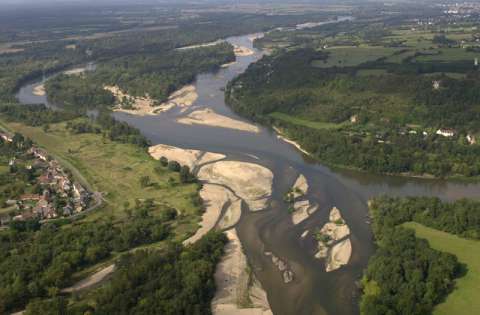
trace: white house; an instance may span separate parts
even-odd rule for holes
[[[448,129],[440,128],[442,129],[438,129],[436,132],[437,135],[441,135],[445,137],[453,137],[455,135],[455,131],[452,129]]]
[[[476,139],[474,135],[472,135],[468,134],[466,137],[467,140],[469,144],[474,145],[472,144],[476,144]]]

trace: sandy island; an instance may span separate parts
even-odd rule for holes
[[[226,186],[230,188],[241,198],[247,203],[251,211],[257,211],[262,210],[266,207],[272,192],[273,174],[270,170],[257,164],[245,162],[233,161],[221,161],[203,166],[198,173],[199,179],[210,183],[214,183]]]
[[[203,164],[212,162],[220,160],[225,158],[226,156],[222,154],[216,153],[206,152],[198,150],[184,149],[172,146],[161,144],[149,147],[148,152],[154,159],[158,160],[162,157],[169,159],[167,160],[177,161],[179,164],[188,166],[192,170],[199,166]]]
[[[315,257],[319,259],[326,258],[325,268],[327,272],[333,271],[338,269],[349,262],[352,252],[352,245],[349,237],[350,233],[350,229],[342,217],[339,209],[335,207],[330,210],[329,221],[322,228],[319,232],[321,240],[318,240],[318,251]]]
[[[193,85],[187,85],[170,95],[170,96],[166,102],[156,105],[156,101],[147,95],[143,97],[135,97],[128,94],[123,91],[117,86],[105,86],[104,88],[112,93],[115,97],[118,103],[114,110],[115,111],[128,113],[128,114],[144,116],[149,115],[157,115],[175,108],[179,108],[183,111],[189,107],[198,99],[198,95],[196,91],[196,87]],[[123,108],[121,104],[123,100],[127,100],[131,104],[131,108]]]
[[[258,127],[252,124],[238,120],[236,120],[226,116],[218,114],[214,111],[207,108],[208,109],[197,110],[192,112],[185,117],[177,119],[178,123],[192,125],[194,124],[225,128],[239,130],[249,132],[257,133],[261,130]]]
[[[212,302],[212,313],[215,315],[272,315],[266,293],[259,282],[252,273],[248,272],[248,266],[246,257],[243,252],[241,243],[235,230],[233,229],[226,232],[229,242],[225,248],[225,253],[217,267],[215,274],[215,279],[217,290]]]
[[[195,150],[188,150],[161,144],[149,148],[150,155],[157,159],[164,156],[170,160],[175,160],[181,164],[188,165],[192,168],[199,167],[198,176],[204,183],[200,192],[205,208],[200,227],[195,234],[184,242],[184,244],[194,243],[210,230],[214,228],[227,229],[233,226],[240,220],[243,200],[247,203],[252,211],[264,209],[272,192],[273,173],[265,167],[252,163],[233,161],[221,161],[226,155]],[[249,270],[247,260],[234,227],[226,232],[229,242],[225,248],[225,253],[216,269],[215,278],[217,290],[211,304],[213,315],[272,315],[266,293],[259,282]],[[293,272],[286,268],[283,272],[284,281],[287,283],[293,280]]]
[[[292,217],[292,224],[296,225],[304,221],[310,217],[314,213],[318,210],[318,205],[311,203],[309,199],[305,199],[305,196],[308,192],[309,186],[307,180],[303,174],[300,174],[294,184],[291,190],[294,199]]]
[[[235,45],[234,46],[234,50],[235,56],[240,57],[250,56],[254,54],[254,51],[246,47]]]
[[[45,96],[46,94],[45,85],[43,84],[41,84],[33,88],[32,94],[38,96]]]

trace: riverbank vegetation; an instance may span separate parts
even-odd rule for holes
[[[13,228],[0,231],[3,251],[0,267],[2,274],[0,289],[2,311],[17,309],[23,306],[36,297],[44,298],[57,296],[59,291],[70,283],[78,271],[107,260],[116,259],[120,253],[144,244],[155,243],[165,240],[180,242],[194,233],[201,210],[198,195],[199,185],[186,178],[186,172],[174,171],[149,157],[145,149],[139,149],[139,144],[132,144],[110,139],[109,131],[96,122],[86,118],[76,118],[67,122],[49,124],[48,130],[39,126],[33,127],[17,122],[2,120],[2,126],[20,132],[43,148],[62,163],[69,165],[91,185],[93,190],[101,192],[105,202],[101,208],[73,222],[67,220],[41,225],[27,222],[23,224],[15,224]],[[147,175],[149,179],[148,185],[142,186],[139,181]],[[113,119],[108,115],[102,119]],[[60,251],[63,255],[55,255]],[[28,264],[20,263],[27,260]],[[84,126],[94,127],[89,129]]]
[[[296,141],[314,157],[327,164],[375,172],[422,176],[451,177],[475,177],[480,175],[480,146],[476,143],[480,132],[478,109],[480,80],[477,63],[479,58],[474,32],[463,26],[472,25],[473,21],[464,21],[461,28],[438,16],[434,27],[420,19],[391,19],[382,16],[379,23],[373,25],[366,20],[347,21],[306,30],[272,32],[257,40],[256,45],[274,50],[273,54],[250,66],[248,70],[230,83],[226,97],[232,108],[245,116],[279,128],[289,137]],[[455,34],[447,44],[435,37],[444,29],[453,27]]]
[[[423,197],[401,198],[379,197],[370,202],[370,211],[373,221],[372,228],[379,248],[370,261],[362,281],[363,291],[361,310],[363,314],[386,314],[388,310],[395,310],[400,313],[419,314],[431,314],[436,305],[443,301],[448,294],[455,294],[451,307],[464,297],[471,300],[471,280],[477,277],[477,264],[469,265],[461,265],[473,261],[464,258],[467,253],[461,243],[469,241],[453,235],[476,239],[474,243],[478,246],[480,214],[480,205],[479,201],[461,200],[451,203],[445,203],[436,198]],[[423,226],[430,227],[428,240],[434,240],[433,250],[427,241],[416,238],[414,232],[406,227],[415,227],[418,236],[425,235]],[[450,250],[454,245],[448,242],[443,247],[438,245],[440,240],[434,238],[435,233],[442,235],[442,239],[458,240],[456,250]],[[460,254],[460,263],[455,255]],[[444,230],[452,234],[439,233]],[[456,286],[457,281],[463,285]]]

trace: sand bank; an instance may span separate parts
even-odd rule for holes
[[[84,67],[80,68],[77,68],[69,70],[64,71],[63,74],[68,75],[78,75],[83,73],[86,72],[86,68]]]
[[[277,268],[281,274],[283,279],[284,283],[287,284],[293,281],[294,277],[294,273],[293,272],[289,267],[287,263],[275,255],[271,252],[264,252],[265,256],[267,256],[271,257],[272,262]]]
[[[194,235],[183,242],[184,246],[193,243],[194,243],[216,226],[215,225],[220,218],[222,211],[223,207],[229,202],[238,200],[229,190],[221,186],[209,184],[204,184],[200,192],[200,196],[203,201],[204,208],[204,212],[202,216],[201,226]],[[234,215],[232,212],[232,218]]]
[[[221,65],[221,68],[226,68],[237,63],[238,62],[235,61]]]
[[[326,271],[328,272],[333,271],[338,269],[342,266],[348,264],[352,251],[351,240],[348,238],[334,245],[331,250],[329,254],[328,259],[326,266]]]
[[[37,96],[45,96],[46,94],[45,85],[43,84],[41,84],[35,87],[34,88],[32,92],[32,94],[33,94]]]
[[[309,200],[304,200],[300,201],[296,201],[293,206],[294,207],[294,211],[292,214],[292,222],[296,225],[302,222],[307,219],[314,213],[318,210],[318,205],[314,204],[311,204]]]
[[[294,198],[297,198],[304,195],[308,193],[309,186],[307,180],[303,174],[300,174],[295,183],[294,182],[293,190]]]
[[[218,40],[212,42],[199,44],[187,46],[176,48],[176,50],[186,50],[199,48],[206,47],[214,46],[224,42],[224,40]]]
[[[318,250],[315,257],[319,259],[326,258],[325,268],[327,272],[333,271],[338,269],[342,266],[348,264],[352,253],[352,249],[351,242],[349,238],[350,233],[350,229],[342,217],[339,209],[335,207],[331,209],[329,216],[329,222],[326,223],[318,233],[319,235],[318,246]]]
[[[298,149],[298,150],[307,155],[310,155],[310,153],[304,149],[296,142],[285,137],[280,129],[276,127],[273,127],[273,128],[277,133],[277,137],[282,140],[292,145]]]
[[[177,120],[179,123],[191,125],[195,124],[202,125],[225,128],[240,130],[242,131],[258,133],[260,130],[258,127],[252,124],[238,120],[233,119],[229,117],[218,114],[210,109],[204,109],[198,110],[192,112],[185,117],[180,118]]]
[[[227,229],[232,227],[237,224],[240,219],[241,215],[241,208],[242,202],[239,198],[233,197],[230,204],[221,218],[217,225],[219,229]]]
[[[183,111],[189,107],[197,100],[198,96],[195,85],[187,85],[170,95],[167,101],[158,105],[157,105],[155,100],[151,98],[147,95],[143,97],[135,97],[123,92],[118,86],[105,86],[104,88],[112,93],[115,97],[118,104],[114,109],[114,111],[123,112],[134,115],[146,116],[149,115],[157,115],[175,108],[179,108]],[[127,100],[131,108],[123,108],[121,104],[123,100]]]
[[[236,231],[233,229],[226,232],[229,242],[225,248],[225,253],[217,267],[215,274],[215,281],[217,286],[217,290],[212,302],[212,313],[215,315],[272,315],[266,293],[262,288],[260,284],[248,270],[247,258],[243,252],[241,244]]]
[[[192,170],[201,165],[207,163],[220,160],[225,158],[226,156],[222,154],[207,152],[196,150],[183,149],[167,145],[161,144],[149,147],[148,152],[153,158],[158,160],[162,157],[169,159],[167,160],[177,161],[179,164],[188,166]]]
[[[260,165],[246,162],[232,161],[220,161],[215,163],[203,166],[198,173],[199,179],[208,182],[227,186],[232,189],[235,193],[247,203],[251,211],[256,211],[264,209],[267,205],[272,191],[273,173],[268,169]]]
[[[235,56],[239,57],[250,56],[254,54],[254,51],[246,47],[234,45],[234,50]]]
[[[296,225],[302,222],[308,218],[315,212],[318,210],[318,205],[310,203],[310,200],[304,198],[307,193],[309,188],[307,180],[304,175],[300,174],[296,180],[290,192],[289,193],[291,197],[293,197],[294,202],[293,203],[292,222]]]

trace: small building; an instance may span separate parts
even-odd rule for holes
[[[37,201],[41,200],[41,196],[37,194],[23,194],[25,195],[21,195],[20,198],[21,201]]]
[[[432,83],[432,85],[434,90],[438,90],[440,87],[440,81],[436,80],[435,79]]]
[[[357,123],[358,121],[358,115],[352,115],[350,118],[350,122],[353,123]]]
[[[33,146],[30,150],[30,153],[34,155],[37,158],[44,161],[48,161],[48,153],[44,150],[34,147]]]
[[[441,128],[436,131],[436,134],[439,135],[446,137],[453,137],[455,134],[455,130],[451,129]]]
[[[468,134],[467,134],[466,138],[469,144],[471,145],[476,144],[476,139],[474,135]]]
[[[4,141],[12,143],[10,142],[13,142],[13,139],[9,134],[5,133],[0,133],[0,136]]]

